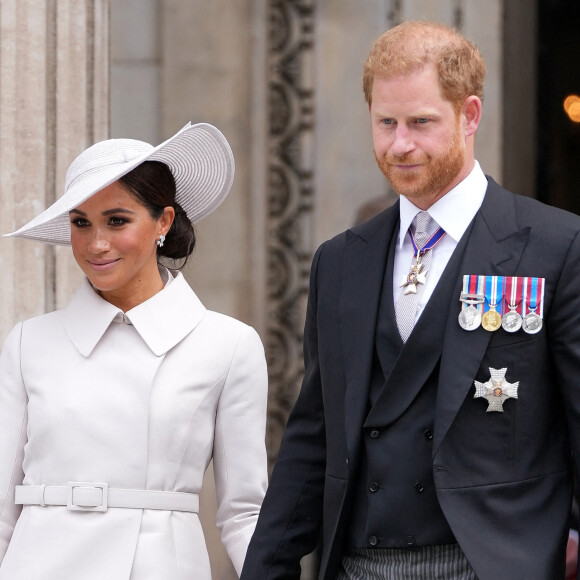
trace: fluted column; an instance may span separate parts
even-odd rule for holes
[[[15,229],[36,215],[62,193],[65,171],[73,157],[93,142],[108,137],[108,0],[1,0],[0,10],[0,233],[6,233]],[[0,295],[0,337],[2,341],[16,321],[51,310],[67,301],[80,276],[68,248],[54,248],[35,242],[2,238],[0,242],[0,269],[2,276]]]

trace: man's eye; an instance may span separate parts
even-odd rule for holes
[[[428,123],[429,119],[427,118],[418,118],[417,121],[418,124],[423,124]]]

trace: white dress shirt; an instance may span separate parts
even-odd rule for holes
[[[419,318],[435,288],[455,248],[482,204],[488,184],[484,174],[477,160],[468,176],[427,210],[433,220],[431,235],[440,226],[447,233],[432,250],[432,256],[425,286],[418,304],[415,321]],[[395,252],[393,276],[393,294],[395,305],[402,291],[401,285],[407,278],[413,254],[412,244],[408,231],[416,216],[422,210],[417,207],[404,196],[400,196],[400,226],[398,243]]]

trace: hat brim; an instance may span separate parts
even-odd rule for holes
[[[19,237],[57,245],[70,245],[70,226],[69,212],[106,187],[125,175],[145,161],[159,161],[168,164],[176,183],[176,200],[184,210],[192,223],[198,222],[217,208],[227,196],[233,182],[235,167],[232,151],[225,137],[216,127],[206,123],[194,124],[189,123],[172,137],[156,147],[140,141],[112,139],[105,143],[118,147],[119,161],[103,166],[96,164],[93,171],[86,172],[78,183],[72,182],[62,196],[47,209],[16,231],[5,235],[7,237]],[[132,145],[128,154],[128,144]]]

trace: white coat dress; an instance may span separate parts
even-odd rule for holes
[[[15,485],[66,485],[69,481],[104,482],[115,488],[199,493],[207,465],[213,457],[218,507],[217,522],[224,545],[239,575],[267,485],[265,438],[267,384],[265,356],[260,338],[252,328],[232,318],[206,310],[181,274],[167,273],[171,278],[163,290],[125,314],[99,296],[85,279],[68,307],[18,324],[8,336],[0,361],[0,580],[210,580],[211,575],[208,556],[198,514],[148,509],[109,508],[106,512],[71,511],[65,506],[17,506],[14,502]]]

